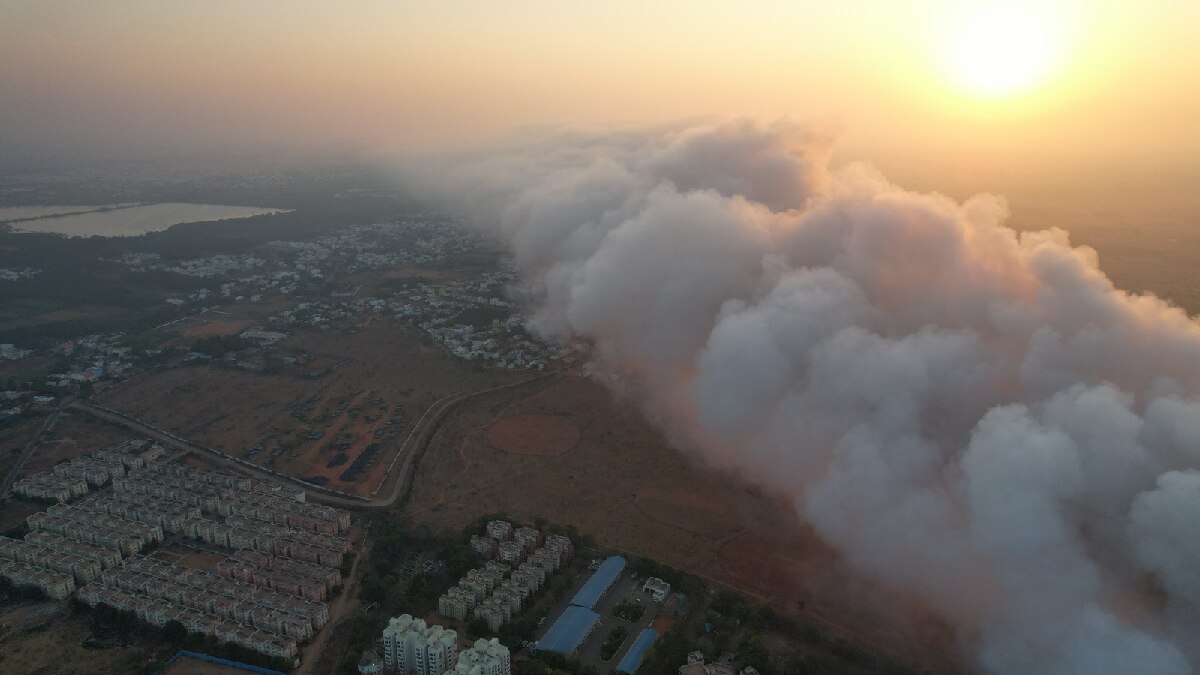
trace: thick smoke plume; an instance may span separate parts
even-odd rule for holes
[[[960,203],[942,196],[904,191],[864,164],[829,170],[830,132],[787,123],[768,125],[742,121],[709,126],[603,135],[565,135],[465,158],[446,168],[439,184],[482,225],[504,237],[538,306],[532,327],[550,338],[591,340],[600,364],[634,389],[651,417],[662,422],[682,448],[794,500],[797,511],[861,574],[920,598],[955,626],[976,670],[990,673],[1186,673],[1199,661],[1200,531],[1200,325],[1156,297],[1123,293],[1100,271],[1094,251],[1072,247],[1062,230],[1019,234],[1006,226],[1005,201],[985,194]]]

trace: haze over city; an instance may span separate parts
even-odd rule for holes
[[[762,675],[804,673],[1190,673],[1200,670],[1200,281],[1200,46],[1200,5],[1190,2],[612,2],[130,2],[0,2],[0,550],[0,623],[0,669],[29,672],[113,672],[259,667],[290,673],[412,673],[472,675]],[[46,662],[47,643],[68,645],[57,663]]]

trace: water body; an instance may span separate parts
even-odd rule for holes
[[[179,223],[211,221],[249,217],[258,215],[287,212],[286,209],[184,203],[157,203],[153,204],[119,204],[103,206],[41,206],[0,208],[0,223],[8,223],[14,232],[56,233],[74,237],[104,236],[109,237],[126,237],[164,230]]]

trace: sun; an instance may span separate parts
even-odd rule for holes
[[[999,4],[979,8],[964,17],[950,42],[948,57],[952,77],[957,84],[971,94],[988,97],[1012,96],[1031,90],[1049,78],[1056,64],[1058,50],[1048,18],[1032,9],[1013,4]]]

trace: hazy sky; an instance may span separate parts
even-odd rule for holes
[[[68,151],[105,155],[202,150],[300,148],[410,149],[469,143],[524,127],[637,125],[704,116],[817,117],[845,128],[840,153],[906,169],[987,163],[1076,165],[1091,162],[1195,165],[1200,149],[1200,43],[1200,3],[1187,0],[1031,3],[1027,12],[1042,44],[1030,45],[1025,31],[1003,28],[982,48],[970,32],[990,3],[917,0],[906,2],[770,2],[494,1],[116,0],[0,0],[0,152],[38,155]],[[1005,96],[980,95],[955,78],[956,68],[971,57],[1013,62],[1036,52],[1037,83]]]

